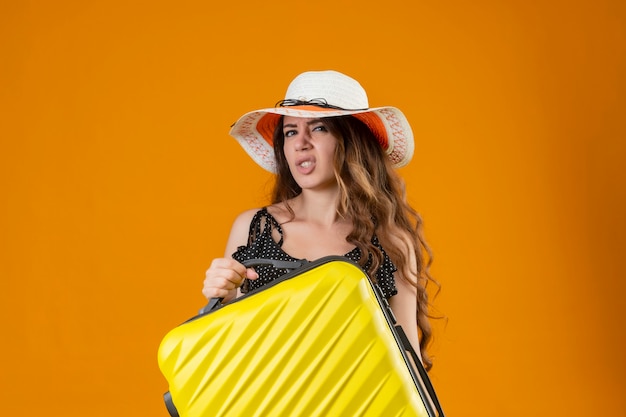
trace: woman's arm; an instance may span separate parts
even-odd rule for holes
[[[405,252],[408,256],[408,265],[396,265],[398,269],[395,275],[395,283],[399,293],[390,298],[389,302],[393,312],[399,324],[405,332],[415,351],[421,359],[418,328],[417,321],[417,293],[416,284],[418,278],[413,271],[417,271],[417,262],[412,241],[406,235],[404,238],[397,236],[393,236],[394,244],[406,248]]]
[[[209,268],[206,273],[202,292],[207,299],[214,298],[223,298],[223,302],[227,302],[239,296],[239,288],[245,278],[252,279],[256,279],[258,276],[252,268],[247,268],[232,258],[232,255],[236,250],[240,246],[246,245],[248,238],[250,223],[254,215],[259,210],[253,209],[240,214],[233,223],[226,246],[224,257],[213,259]]]
[[[416,314],[417,310],[417,295],[416,288],[404,279],[398,276],[396,279],[396,285],[398,292],[395,296],[391,297],[389,301],[392,310],[397,320],[397,324],[400,325],[406,334],[413,348],[419,357],[421,358],[419,342],[419,338]],[[397,271],[396,275],[401,275]]]

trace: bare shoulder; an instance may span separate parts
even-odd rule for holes
[[[233,223],[232,229],[240,228],[245,226],[246,232],[254,216],[260,209],[258,208],[254,208],[245,211],[237,215]]]
[[[397,230],[392,230],[394,232],[383,235],[379,235],[379,238],[383,244],[384,247],[388,245],[399,249],[403,253],[409,257],[409,261],[410,261],[412,265],[415,261],[414,257],[416,248],[415,239],[407,232],[398,228]]]
[[[249,230],[251,222],[254,216],[259,211],[258,207],[254,209],[250,209],[243,212],[238,215],[233,222],[230,232],[226,247],[225,254],[229,256],[240,246],[245,245],[248,239]]]
[[[268,213],[280,224],[282,224],[289,220],[293,217],[287,206],[285,202],[280,202],[282,203],[273,204],[267,207]]]
[[[401,230],[397,230],[387,236],[388,241],[394,245],[400,247],[404,247],[411,252],[415,248],[414,239],[405,231]]]

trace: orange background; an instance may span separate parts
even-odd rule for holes
[[[626,10],[624,1],[425,1],[381,2],[325,0],[315,2],[259,1],[219,2],[85,1],[4,1],[0,7],[0,151],[1,399],[3,415],[168,416],[160,398],[167,387],[157,367],[157,346],[167,331],[195,313],[204,301],[200,292],[204,273],[212,258],[222,254],[231,220],[244,209],[265,204],[270,179],[227,134],[229,125],[246,111],[275,104],[294,75],[309,69],[338,69],[358,79],[368,91],[371,105],[398,105],[414,126],[417,153],[411,165],[402,169],[413,204],[422,213],[436,260],[432,271],[443,287],[434,305],[448,320],[437,322],[432,379],[449,416],[553,416],[626,415],[625,304],[621,254],[626,246],[624,167],[626,128]]]

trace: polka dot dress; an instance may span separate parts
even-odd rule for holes
[[[232,256],[236,260],[240,262],[256,258],[286,261],[302,261],[289,255],[282,250],[283,238],[283,232],[281,227],[275,219],[264,207],[257,212],[251,222],[248,242],[247,246],[240,246]],[[371,242],[381,250],[384,256],[383,262],[376,272],[376,281],[385,297],[389,298],[398,293],[395,284],[394,273],[397,269],[381,246],[375,235]],[[263,287],[289,271],[271,266],[258,266],[254,268],[260,277],[255,280],[245,280],[240,290],[244,293]],[[361,257],[360,248],[355,248],[343,256],[357,263]],[[277,243],[272,236],[273,230],[277,231],[281,239]],[[371,256],[363,269],[368,272],[371,262]]]

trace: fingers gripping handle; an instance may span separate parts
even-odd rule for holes
[[[267,259],[254,258],[249,260],[243,261],[242,264],[247,268],[264,265],[271,266],[280,269],[294,270],[304,265],[307,261],[283,261]],[[211,298],[206,306],[202,308],[199,312],[199,314],[205,314],[216,309],[220,307],[223,300],[223,298]]]

